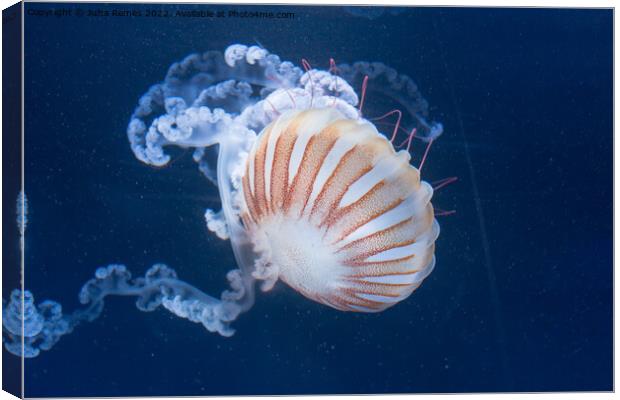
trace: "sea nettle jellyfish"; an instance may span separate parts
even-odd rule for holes
[[[429,124],[423,119],[427,106],[410,79],[379,63],[360,63],[337,66],[332,60],[328,71],[311,68],[307,61],[302,60],[305,71],[257,46],[232,45],[222,54],[214,52],[191,56],[171,67],[164,83],[155,86],[142,98],[127,131],[134,153],[144,163],[161,166],[171,159],[163,150],[168,145],[196,148],[194,155],[205,175],[217,182],[222,202],[222,212],[206,211],[207,225],[222,238],[230,238],[239,267],[247,301],[239,303],[244,310],[250,307],[254,280],[263,280],[262,289],[267,291],[280,279],[309,299],[340,310],[367,312],[381,311],[408,297],[430,273],[435,265],[434,244],[439,232],[431,203],[432,187],[420,179],[420,171],[410,164],[410,154],[407,150],[396,151],[392,142],[398,132],[402,113],[393,111],[399,117],[390,140],[362,115],[362,106],[369,87],[403,106],[417,136],[430,141],[442,132],[441,124]],[[216,170],[203,157],[205,147],[220,145]],[[351,84],[360,84],[361,96],[357,95]]]
[[[69,333],[79,322],[96,318],[102,310],[104,298],[109,295],[134,295],[140,310],[151,311],[161,305],[178,316],[203,324],[208,330],[228,337],[234,333],[229,324],[253,305],[255,281],[260,281],[262,290],[270,290],[279,279],[309,299],[342,311],[379,312],[409,297],[435,267],[434,247],[440,230],[431,203],[433,187],[420,179],[420,171],[426,152],[418,169],[410,163],[409,147],[414,137],[429,144],[442,133],[442,124],[426,122],[427,105],[411,79],[380,63],[337,64],[330,59],[328,71],[313,68],[303,59],[300,68],[257,46],[231,45],[225,51],[191,55],[170,67],[166,78],[143,95],[130,120],[127,133],[134,155],[145,164],[161,167],[171,162],[166,147],[194,148],[193,158],[206,178],[217,185],[223,209],[205,211],[206,226],[220,238],[230,240],[238,267],[227,273],[231,286],[217,299],[178,279],[173,269],[158,263],[136,280],[122,264],[103,267],[83,287],[79,298],[87,307],[64,317],[59,304],[47,300],[36,307],[31,293],[15,291],[4,308],[5,348],[9,341],[15,353],[18,340],[24,339],[31,357],[49,348],[64,334]],[[364,103],[372,102],[378,107],[390,105],[383,116],[370,120],[363,115]],[[407,148],[397,151],[394,143],[401,130],[407,132]],[[217,163],[211,163],[207,148],[217,144]],[[28,334],[22,339],[18,327],[23,320]],[[18,315],[20,298],[29,315]],[[389,127],[389,137],[384,136],[376,127]]]

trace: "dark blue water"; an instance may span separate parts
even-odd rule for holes
[[[25,17],[25,148],[26,190],[30,203],[26,263],[26,285],[38,299],[55,299],[68,311],[78,307],[77,292],[96,267],[119,261],[139,275],[155,262],[164,262],[176,269],[181,278],[215,295],[226,287],[225,273],[236,265],[229,244],[208,233],[202,216],[206,207],[218,208],[217,190],[206,182],[187,152],[165,169],[150,168],[133,157],[124,130],[139,97],[152,84],[162,80],[169,65],[191,53],[223,48],[233,43],[259,43],[286,60],[308,59],[313,65],[327,67],[329,56],[340,62],[381,61],[414,78],[430,104],[432,117],[444,123],[445,134],[433,145],[423,175],[428,182],[456,174],[460,181],[436,193],[434,206],[458,212],[440,220],[436,270],[408,300],[380,314],[342,313],[311,302],[282,284],[257,297],[255,307],[233,324],[238,333],[226,339],[162,310],[140,313],[129,298],[110,298],[102,317],[63,338],[53,349],[25,362],[26,396],[108,396],[521,391],[612,390],[612,10],[410,8],[379,15],[353,15],[338,7],[259,7],[255,10],[292,11],[294,20],[170,18]],[[130,9],[198,9],[194,6],[130,5]],[[25,9],[49,10],[53,5],[29,3]],[[96,4],[78,6],[84,10],[120,8]],[[414,159],[419,160],[423,144],[416,143]],[[218,12],[232,7],[202,6]]]

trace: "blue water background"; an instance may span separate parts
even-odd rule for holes
[[[293,20],[170,18],[25,17],[26,192],[30,201],[25,283],[39,301],[48,298],[60,301],[68,312],[78,306],[77,291],[98,266],[124,262],[137,276],[157,261],[175,267],[181,278],[214,295],[226,287],[225,272],[235,266],[230,246],[207,231],[203,218],[205,207],[218,208],[217,190],[201,176],[189,153],[175,152],[175,162],[162,170],[146,166],[132,156],[124,130],[140,95],[163,78],[169,65],[193,52],[224,48],[233,43],[259,43],[286,60],[308,59],[312,65],[327,67],[329,56],[340,62],[381,61],[413,77],[431,106],[431,115],[445,125],[445,133],[433,146],[422,177],[429,182],[456,174],[460,181],[436,193],[433,205],[458,212],[440,220],[436,270],[408,300],[381,314],[341,313],[307,300],[282,284],[257,298],[254,308],[234,323],[236,335],[226,339],[162,310],[142,314],[129,298],[110,298],[100,319],[82,326],[39,357],[25,362],[26,396],[206,395],[604,390],[612,390],[612,17],[611,10],[410,8],[382,14],[354,15],[340,7],[304,7],[81,4],[80,9],[181,9],[294,11]],[[27,3],[25,9],[75,8],[71,4],[54,5]],[[424,144],[416,142],[413,149],[415,163],[419,162]],[[373,109],[371,98],[367,100],[368,113],[378,115],[389,110]]]

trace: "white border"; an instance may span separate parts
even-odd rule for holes
[[[498,7],[553,7],[572,8],[576,7],[587,8],[601,7],[606,8],[615,7],[616,1],[591,0],[587,2],[575,0],[554,1],[550,0],[506,1],[499,3],[487,0],[469,1],[458,0],[442,1],[426,0],[422,2],[414,1],[392,0],[385,1],[375,0],[343,0],[339,1],[321,0],[294,0],[295,4],[319,5],[340,4],[373,4],[410,6],[415,5],[440,6]],[[539,394],[479,394],[457,395],[446,394],[440,395],[377,395],[372,398],[396,400],[414,399],[427,400],[484,399],[501,399],[514,400],[543,398],[541,399],[559,400],[586,399],[590,400],[611,399],[616,397],[615,393],[583,393],[567,392],[565,393]],[[281,4],[291,4],[291,1],[279,0],[257,0],[251,1],[227,0],[218,2],[206,1],[192,3]],[[618,83],[615,78],[615,74],[618,58],[616,47],[618,40],[618,34],[614,26],[614,133],[617,129],[615,94],[618,88]],[[614,385],[618,380],[618,371],[615,367],[615,362],[617,354],[616,340],[618,334],[616,312],[618,308],[614,289]],[[620,147],[620,142],[614,139],[614,211],[616,205],[617,189],[618,166],[615,161],[615,157]],[[151,3],[190,3],[189,1],[173,0],[150,0]],[[326,396],[286,396],[301,400],[317,399]],[[3,10],[17,2],[10,0],[0,0],[0,4]],[[364,398],[368,396],[336,396],[340,399],[347,400]],[[0,392],[0,400],[16,398],[5,392]],[[149,399],[187,399],[187,397],[149,397]],[[618,288],[619,279],[618,274],[614,274],[614,288]],[[2,182],[2,155],[0,151],[0,186]],[[615,248],[619,241],[618,237],[614,237],[614,267],[615,265]],[[269,400],[281,398],[274,396],[262,396],[261,399]],[[619,216],[614,212],[614,227],[617,226]],[[234,398],[244,400],[258,397],[247,397],[239,396]],[[81,0],[67,2],[75,3],[88,2]],[[0,45],[0,66],[2,61],[1,43]],[[2,107],[2,100],[0,95],[0,118]],[[208,397],[214,399],[227,399],[224,397]],[[0,356],[0,383],[2,363]],[[3,218],[0,213],[0,224]],[[130,1],[118,1],[125,3]],[[0,252],[2,247],[0,240]]]

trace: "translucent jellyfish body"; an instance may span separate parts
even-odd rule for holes
[[[32,292],[16,290],[3,305],[3,341],[7,351],[32,358],[55,343],[82,322],[93,320],[101,313],[106,295],[137,296],[137,308],[147,312],[162,307],[178,316],[204,325],[207,330],[229,337],[234,331],[229,324],[253,305],[257,280],[265,291],[281,280],[308,298],[343,311],[379,312],[407,298],[431,272],[435,264],[434,249],[439,230],[430,201],[433,191],[411,164],[407,150],[396,151],[392,142],[400,129],[415,133],[416,138],[427,141],[437,138],[443,131],[442,124],[427,122],[427,104],[412,80],[381,63],[360,62],[336,65],[331,59],[329,70],[314,69],[303,59],[301,68],[260,47],[234,44],[221,53],[214,51],[191,55],[171,66],[163,82],[154,85],[141,97],[128,125],[127,133],[131,149],[138,160],[149,165],[162,167],[170,162],[169,147],[193,149],[193,157],[206,180],[217,185],[221,201],[221,210],[205,210],[206,227],[222,240],[230,240],[236,264],[226,275],[231,286],[216,298],[177,278],[175,271],[162,264],[156,264],[135,280],[124,266],[115,264],[100,268],[79,292],[83,308],[65,315],[57,302],[46,300],[36,306]],[[382,105],[390,104],[398,120],[388,139],[374,123],[362,114],[362,105],[376,101]],[[26,222],[26,202],[23,194],[18,201],[18,226],[23,247]],[[217,161],[212,163],[208,148],[216,145]]]
[[[434,268],[434,244],[439,232],[431,204],[432,188],[421,180],[417,169],[409,165],[410,156],[407,151],[396,152],[391,142],[363,117],[358,104],[364,99],[351,86],[373,88],[405,111],[408,124],[416,127],[417,137],[432,140],[442,133],[442,124],[426,122],[427,104],[411,79],[380,63],[359,63],[337,66],[332,62],[328,71],[311,68],[304,59],[305,71],[257,46],[232,45],[223,53],[211,52],[191,56],[171,67],[164,82],[154,86],[142,98],[129,126],[128,135],[137,158],[146,163],[161,166],[171,160],[164,150],[168,146],[196,148],[195,158],[206,177],[217,182],[222,202],[222,211],[206,210],[207,226],[221,238],[230,238],[244,284],[246,300],[243,309],[252,302],[254,279],[263,280],[263,290],[269,290],[279,278],[307,297],[340,310],[359,311],[380,311],[407,297]],[[205,147],[219,144],[218,164],[212,167],[202,156]]]

